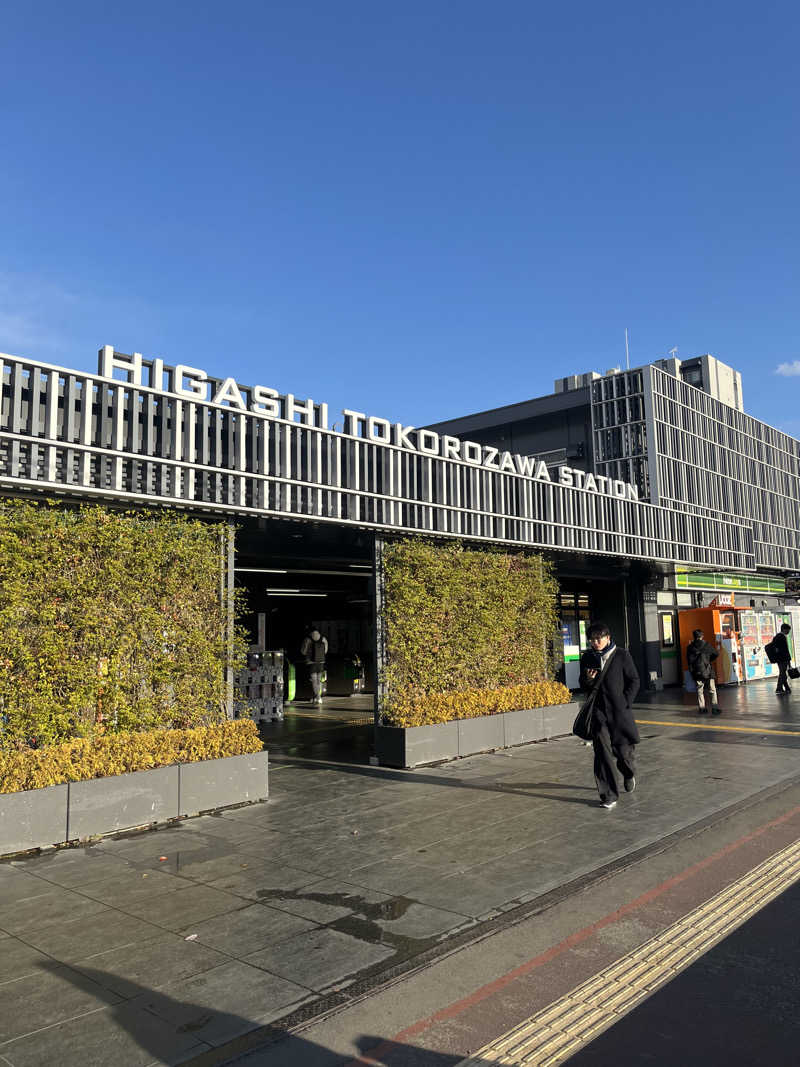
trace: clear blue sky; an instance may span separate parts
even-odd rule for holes
[[[790,2],[571,3],[384,0],[119,4],[42,2],[5,5],[0,46],[3,163],[0,169],[0,350],[91,371],[102,343],[186,364],[417,425],[550,392],[554,376],[624,363],[624,328],[630,329],[632,363],[648,362],[676,346],[682,358],[708,351],[743,371],[746,410],[800,437],[800,374],[777,375],[779,364],[800,373],[798,176],[798,7]]]

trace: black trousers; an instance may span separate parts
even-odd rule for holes
[[[779,673],[776,692],[790,691],[788,680],[787,671],[790,665],[790,661],[779,661],[778,665],[779,669]]]
[[[624,743],[613,747],[608,727],[605,723],[593,735],[594,760],[594,774],[601,801],[618,799],[619,793],[615,771],[615,765],[625,780],[635,776],[635,745]]]

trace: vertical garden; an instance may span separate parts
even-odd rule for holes
[[[86,755],[92,745],[116,752],[117,769],[134,769],[125,762],[125,750],[140,749],[145,766],[159,765],[166,757],[164,732],[171,732],[171,745],[179,742],[175,732],[203,728],[218,738],[227,727],[225,674],[242,660],[243,639],[235,627],[232,641],[226,621],[239,608],[221,577],[227,526],[201,523],[173,513],[120,513],[96,505],[73,509],[52,503],[0,500],[0,791],[9,791],[10,766],[42,765],[43,753],[59,746]],[[250,724],[230,724],[247,733]]]
[[[518,709],[565,703],[570,700],[569,690],[552,680],[552,649],[557,627],[556,612],[557,585],[549,564],[538,554],[511,554],[494,550],[467,550],[459,544],[438,545],[418,538],[387,545],[384,551],[385,662],[382,720],[385,724],[406,727],[424,725]]]

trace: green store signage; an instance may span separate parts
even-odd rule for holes
[[[785,580],[754,575],[732,574],[721,572],[709,572],[685,571],[678,569],[676,573],[676,588],[681,589],[700,589],[724,592],[737,590],[747,592],[785,595]]]

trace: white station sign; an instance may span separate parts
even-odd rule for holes
[[[231,377],[216,380],[201,369],[185,365],[168,366],[161,359],[147,360],[140,353],[124,354],[107,345],[100,350],[98,372],[102,377],[114,380],[114,371],[122,372],[128,384],[142,386],[190,400],[207,402],[272,418],[293,421],[333,432],[340,432],[328,425],[329,409],[327,404],[297,398],[262,385],[244,386]],[[536,457],[524,456],[426,429],[421,429],[343,408],[344,435],[383,444],[434,457],[462,461],[473,466],[519,475],[632,501],[639,500],[637,488],[629,483],[565,466],[557,466],[554,478],[546,464]]]

